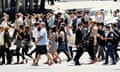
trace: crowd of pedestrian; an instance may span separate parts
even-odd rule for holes
[[[119,29],[120,23],[120,14],[119,10],[114,11],[113,15],[114,17],[118,17],[118,23],[114,23],[110,25],[105,26],[104,21],[105,17],[103,9],[99,10],[100,13],[96,12],[94,16],[95,16],[95,20],[93,20],[90,16],[90,11],[79,11],[75,9],[70,12],[67,12],[63,13],[59,12],[55,14],[54,12],[49,12],[46,14],[37,14],[33,13],[32,15],[28,14],[24,15],[21,13],[17,13],[15,17],[15,20],[10,21],[10,19],[9,14],[5,13],[3,13],[3,15],[1,19],[0,30],[0,56],[1,60],[0,65],[7,64],[12,64],[13,58],[13,56],[16,56],[16,60],[18,60],[13,64],[21,64],[28,63],[28,58],[27,60],[26,56],[30,57],[33,61],[33,65],[38,65],[41,55],[45,54],[47,58],[45,64],[51,65],[55,63],[62,63],[62,58],[58,55],[62,52],[66,55],[67,59],[67,63],[68,62],[72,60],[74,61],[75,65],[80,65],[80,57],[84,54],[82,53],[87,52],[90,57],[91,62],[88,64],[93,64],[100,61],[105,61],[104,63],[105,65],[109,63],[109,55],[112,61],[110,61],[112,65],[114,65],[119,61],[118,46],[120,39],[120,33]],[[29,54],[28,52],[30,49],[30,45],[32,41],[36,49],[32,50]],[[16,45],[16,49],[14,50],[9,49],[12,47],[12,42]],[[76,48],[76,53],[73,53],[73,48]],[[22,61],[20,63],[20,57],[22,57]],[[13,33],[11,36],[11,31],[13,31]],[[22,50],[22,52],[19,51]],[[32,54],[35,53],[35,55]]]

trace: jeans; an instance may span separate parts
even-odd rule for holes
[[[108,62],[109,58],[108,59],[109,55],[112,59],[112,63],[115,64],[116,63],[115,54],[114,48],[113,45],[108,45],[107,47],[106,54],[105,63],[107,64],[109,61]]]

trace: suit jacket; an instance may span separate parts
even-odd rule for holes
[[[76,31],[75,41],[75,45],[79,45],[82,41],[82,35],[83,37],[82,32],[82,30],[78,29]]]

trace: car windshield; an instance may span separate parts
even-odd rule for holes
[[[96,11],[97,10],[94,10],[90,11],[90,16],[94,16]],[[107,10],[104,10],[105,17],[106,16],[107,16],[111,13]],[[99,13],[100,15],[100,12]]]

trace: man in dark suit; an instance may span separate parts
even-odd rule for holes
[[[115,57],[117,61],[119,60],[119,56],[117,52],[118,50],[117,49],[120,39],[120,34],[117,28],[117,25],[116,24],[112,24],[112,31],[114,35],[114,47],[115,51],[114,49],[115,53]]]
[[[75,44],[77,48],[77,52],[74,59],[75,63],[75,65],[80,65],[79,60],[79,59],[83,53],[84,52],[82,46],[81,47],[82,43],[82,36],[83,36],[82,32],[83,24],[78,24],[78,30],[77,28],[76,33],[75,37],[76,35],[75,40]]]
[[[116,63],[115,54],[114,47],[114,43],[115,39],[114,41],[114,35],[112,31],[110,31],[110,26],[106,26],[106,34],[105,38],[101,38],[106,41],[106,53],[104,54],[106,54],[104,66],[105,65],[109,63],[109,55],[112,59],[112,65],[115,65]]]

